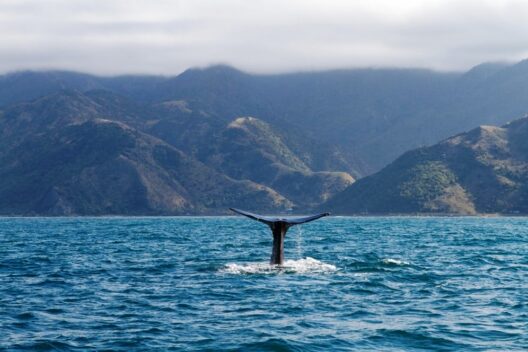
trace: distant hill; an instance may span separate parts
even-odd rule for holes
[[[223,128],[211,144],[212,151],[208,157],[206,163],[235,179],[248,179],[270,187],[294,202],[300,204],[315,206],[354,182],[353,178],[348,173],[324,171],[313,172],[309,162],[295,154],[287,145],[287,139],[275,132],[269,124],[252,117],[241,117],[234,120]],[[329,154],[328,159],[333,158]]]
[[[528,118],[523,118],[500,127],[482,126],[469,132],[457,135],[430,147],[417,149],[406,153],[378,173],[362,179],[328,201],[323,207],[341,214],[422,213],[476,214],[481,213],[528,214]]]
[[[204,153],[183,151],[155,134],[155,127],[160,121],[169,120],[175,121],[192,111],[180,105],[176,114],[171,112],[172,106],[162,108],[136,104],[127,98],[105,91],[97,90],[84,93],[66,90],[9,107],[0,114],[0,214],[19,215],[94,215],[115,214],[138,215],[199,214],[222,213],[231,205],[262,211],[282,211],[301,206],[310,206],[345,188],[354,180],[347,173],[315,172],[289,149],[269,125],[252,118],[243,118],[227,124],[218,119],[220,129],[216,130],[213,124],[206,127],[215,131],[209,137],[194,139],[194,146]],[[260,127],[251,132],[251,142],[245,145],[224,136],[236,121],[250,121]],[[296,178],[286,187],[281,187],[279,172],[269,165],[275,163],[291,164],[282,176]],[[228,151],[244,153],[251,150],[240,165],[241,173],[233,172],[228,163],[237,164]],[[304,199],[287,190],[293,187],[304,187]],[[260,167],[260,173],[255,173],[250,168]],[[204,161],[197,160],[198,153]]]

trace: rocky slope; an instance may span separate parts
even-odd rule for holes
[[[528,118],[523,118],[500,127],[483,126],[445,140],[431,147],[417,149],[406,153],[380,172],[360,180],[327,202],[323,208],[342,214],[419,213],[437,213],[468,214],[485,213],[528,214]]]
[[[209,156],[206,163],[235,179],[247,179],[268,186],[296,203],[311,207],[325,201],[329,196],[341,191],[355,181],[348,173],[323,171],[313,172],[309,165],[293,152],[287,145],[282,137],[273,130],[269,124],[252,117],[240,117],[229,123],[212,143],[212,152]]]

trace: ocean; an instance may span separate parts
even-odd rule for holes
[[[282,267],[269,267],[272,236],[265,225],[240,217],[111,217],[107,218],[0,218],[0,350],[15,351],[407,351],[501,351],[528,350],[528,218],[332,217],[291,228],[285,242],[286,264]]]

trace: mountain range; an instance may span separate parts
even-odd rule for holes
[[[480,157],[471,158],[465,148],[454,148],[452,161],[442,159],[432,151],[444,148],[448,137],[481,125],[502,125],[523,115],[528,109],[528,60],[513,64],[482,64],[466,72],[440,72],[411,69],[358,69],[266,75],[248,74],[227,66],[188,70],[175,77],[151,76],[102,77],[81,73],[58,71],[9,73],[0,77],[0,213],[17,215],[188,214],[222,214],[229,205],[261,211],[299,211],[323,206],[341,213],[378,213],[439,212],[460,213],[521,212],[523,178],[499,174],[496,166],[485,166],[487,175],[516,185],[516,194],[501,190],[504,197],[485,206],[478,184],[465,180],[463,164],[477,165]],[[520,153],[515,152],[510,161],[519,168]],[[514,132],[503,132],[504,143],[509,144]],[[488,159],[503,160],[490,149]],[[509,131],[520,122],[497,129]],[[424,186],[437,185],[434,191]],[[460,145],[471,145],[470,139]]]

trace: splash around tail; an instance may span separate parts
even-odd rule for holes
[[[296,260],[287,260],[281,265],[277,265],[265,263],[244,263],[246,264],[229,263],[219,270],[219,272],[227,274],[308,274],[329,274],[338,271],[338,268],[334,265],[325,263],[310,257]]]

